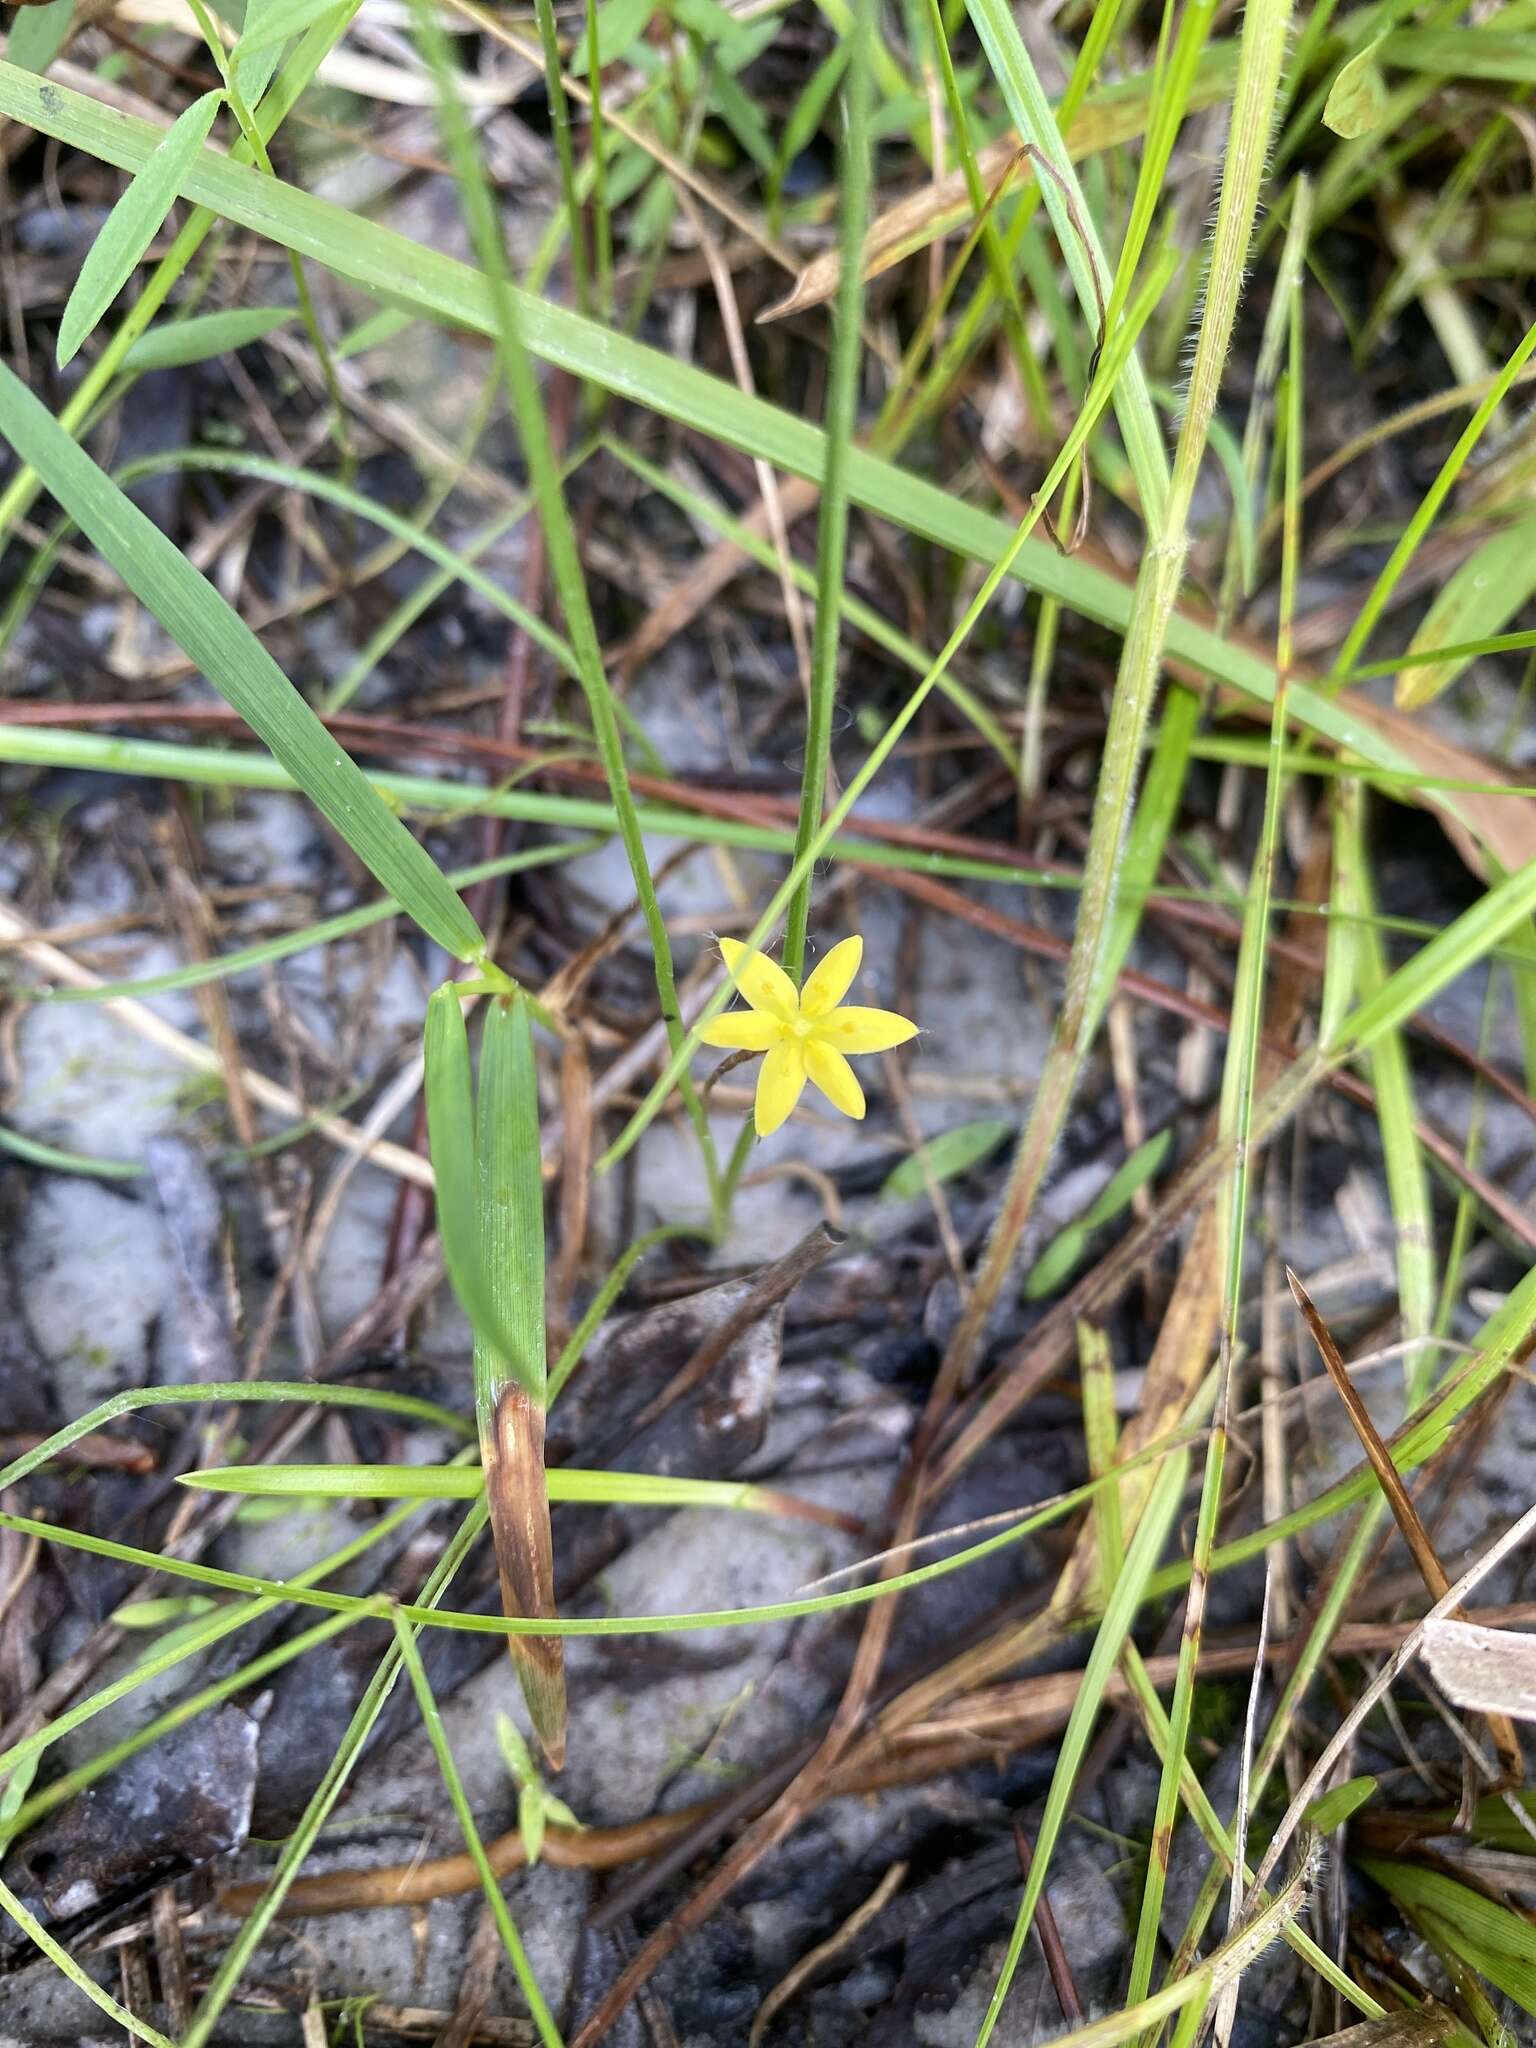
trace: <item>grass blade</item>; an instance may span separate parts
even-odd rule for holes
[[[189,172],[185,193],[216,213],[316,260],[372,292],[439,321],[494,337],[499,330],[488,282],[470,266],[206,149]],[[508,285],[526,349],[615,394],[630,399],[792,474],[820,480],[825,468],[825,440],[818,428],[681,361]],[[1008,573],[1085,618],[1124,632],[1135,598],[1114,574],[1030,536],[1017,546],[1008,523],[864,449],[849,451],[849,490],[852,501],[920,537],[987,564],[1009,555]],[[140,167],[164,132],[149,123],[105,109],[85,95],[40,81],[0,60],[0,112],[129,171]],[[1273,702],[1276,669],[1259,654],[1176,612],[1166,621],[1165,654],[1263,703]],[[1322,739],[1357,753],[1363,763],[1402,773],[1411,789],[1423,771],[1366,719],[1322,691],[1293,680],[1289,697],[1291,719]],[[1475,805],[1455,805],[1456,815],[1481,842],[1490,829]],[[0,526],[25,498],[19,481],[0,497]],[[282,115],[270,94],[261,111],[264,131]],[[286,66],[273,93],[285,97]]]
[[[419,35],[438,91],[440,125],[483,276],[477,280],[487,298],[491,324],[544,535],[552,581],[555,586],[650,943],[659,1005],[674,1055],[684,1039],[668,931],[656,895],[632,793],[613,695],[607,678],[576,537],[524,328],[527,306],[538,304],[509,283],[500,219],[473,131],[458,96],[446,38],[423,7],[418,14]],[[705,1165],[717,1229],[725,1220],[712,1135],[696,1093],[690,1085],[683,1096]],[[609,345],[618,338],[599,328]]]
[[[14,14],[7,38],[6,49],[9,60],[21,68],[39,74],[43,74],[67,42],[73,23],[76,0],[46,0],[46,4],[38,5],[34,4]]]
[[[1111,1590],[1060,1749],[1009,1947],[975,2047],[986,2048],[999,2018],[1044,1888],[1052,1854],[1065,1822],[1070,1799],[1110,1677],[1114,1671],[1149,1578],[1165,1544],[1188,1477],[1188,1456],[1182,1451],[1168,1458],[1160,1469],[1122,1567]],[[1119,1472],[1107,1475],[1109,1484],[1118,1486]]]
[[[254,343],[295,318],[295,308],[272,306],[268,307],[240,307],[161,322],[151,327],[130,346],[121,366],[128,374],[194,364]]]
[[[469,961],[484,950],[478,926],[432,860],[331,736],[252,632],[164,533],[122,493],[8,367],[0,364],[0,432],[161,624],[255,732],[401,907],[452,957]]]
[[[482,1890],[542,2042],[549,2048],[562,2048],[561,2035],[540,1988],[480,1836],[411,1627],[397,1614],[395,1618],[396,1646],[407,1671],[435,1757],[468,1850],[480,1877]]]
[[[499,1301],[483,1262],[480,1224],[476,1126],[468,1040],[457,986],[440,987],[429,1001],[424,1036],[425,1091],[430,1147],[436,1185],[436,1202],[445,1263],[456,1295],[476,1334],[477,1347],[483,1333],[506,1362],[506,1373],[532,1372],[531,1362],[524,1361],[509,1324],[502,1320]]]
[[[476,1126],[480,1255],[498,1328],[508,1333],[500,1344],[489,1325],[477,1331],[474,1354],[475,1396],[489,1511],[506,1613],[530,1617],[555,1615],[552,1542],[544,1458],[546,1371],[544,1218],[536,1073],[528,1003],[521,998],[492,1001],[485,1026]],[[509,1637],[508,1644],[533,1724],[553,1768],[564,1764],[566,1710],[563,1647],[558,1638]]]
[[[837,682],[849,504],[848,458],[856,423],[861,365],[862,267],[860,256],[869,213],[871,174],[868,133],[872,98],[871,43],[873,28],[873,0],[857,0],[854,29],[848,45],[839,171],[843,268],[836,299],[824,429],[826,456],[818,519],[815,611],[804,763],[795,853],[801,857],[823,819]],[[782,965],[797,986],[803,973],[813,875],[808,869],[788,905]]]
[[[968,10],[1019,133],[1051,168],[1041,179],[1041,193],[1083,312],[1095,329],[1109,268],[1093,228],[1092,218],[1070,157],[1007,0],[968,0]],[[1132,354],[1114,395],[1115,409],[1142,502],[1143,516],[1150,522],[1160,516],[1167,490],[1168,466],[1156,413],[1138,360]]]
[[[184,110],[118,200],[85,257],[60,321],[56,356],[61,369],[68,364],[91,333],[139,263],[179,195],[187,172],[199,153],[225,96],[221,89],[203,95]]]

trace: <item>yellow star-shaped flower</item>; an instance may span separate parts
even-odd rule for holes
[[[798,991],[783,969],[761,953],[749,952],[738,940],[720,939],[721,952],[750,1008],[724,1015],[702,1029],[700,1038],[709,1047],[765,1053],[755,1095],[754,1116],[758,1137],[771,1136],[791,1115],[809,1078],[838,1111],[858,1120],[866,1114],[864,1094],[845,1055],[874,1053],[899,1046],[916,1035],[918,1026],[898,1014],[875,1008],[840,1005],[860,968],[863,939],[855,935],[834,946]]]

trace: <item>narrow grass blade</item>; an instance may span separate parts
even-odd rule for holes
[[[149,328],[128,350],[121,366],[126,373],[139,374],[150,370],[186,366],[251,345],[297,317],[292,307],[243,307],[160,322]]]
[[[100,1987],[4,1883],[0,1881],[0,1906],[22,1931],[85,1997],[132,2037],[150,2044],[150,2048],[175,2048],[168,2038],[122,2006]]]
[[[125,1390],[55,1431],[0,1469],[0,1493],[13,1487],[81,1440],[121,1417],[145,1409],[193,1403],[288,1403],[373,1408],[460,1436],[470,1434],[462,1418],[433,1402],[387,1390],[308,1382],[272,1381],[217,1382]]]
[[[249,0],[243,29],[234,51],[234,60],[239,61],[283,43],[307,29],[334,9],[337,0]]]
[[[12,1775],[134,1690],[210,1648],[221,1639],[269,1614],[276,1603],[271,1598],[257,1598],[236,1604],[225,1604],[201,1626],[181,1633],[175,1645],[163,1644],[131,1671],[123,1673],[0,1754],[0,1772]],[[34,1793],[17,1814],[18,1825],[28,1825],[143,1747],[251,1680],[231,1677],[205,1692],[176,1702],[166,1713]],[[417,1510],[413,1503],[382,1516],[353,1540],[296,1575],[296,1583],[317,1586],[349,1566],[379,1542],[388,1540]],[[374,1602],[316,1625],[330,1632],[353,1624]]]
[[[324,264],[369,290],[447,324],[495,336],[497,322],[488,282],[469,266],[205,149],[189,172],[185,191],[202,206]],[[820,479],[825,467],[824,438],[816,427],[693,367],[570,311],[507,288],[530,352],[793,474]],[[1116,577],[1085,559],[1061,555],[1049,543],[1028,538],[1014,549],[1009,525],[938,486],[860,448],[848,458],[851,499],[904,529],[975,560],[991,562],[1009,553],[1008,572],[1081,615],[1123,632],[1136,600]],[[163,132],[60,85],[43,89],[32,76],[0,60],[0,112],[129,171],[141,167]],[[1260,654],[1176,613],[1167,621],[1166,654],[1262,703],[1273,701],[1276,670]],[[1366,720],[1317,689],[1293,681],[1289,705],[1294,720],[1323,739],[1358,752],[1363,762],[1401,772],[1412,787],[1421,769]],[[286,68],[262,109],[263,131],[287,110]],[[1483,836],[1474,806],[1463,814],[1473,837]],[[0,525],[18,488],[0,495]],[[317,49],[295,83],[312,71]]]
[[[205,151],[189,176],[188,193],[221,215],[317,260],[369,290],[402,301],[424,315],[489,336],[498,331],[487,282],[469,266],[241,165]],[[820,479],[825,469],[825,440],[817,427],[661,352],[508,287],[529,351],[603,387],[794,474]],[[1011,526],[911,472],[858,448],[850,452],[849,485],[853,501],[904,529],[978,561],[992,562],[1009,550]],[[0,112],[122,168],[137,168],[159,135],[151,125],[108,111],[70,88],[53,87],[45,101],[35,80],[0,61]],[[1046,541],[1025,540],[1009,571],[1083,616],[1123,631],[1129,617],[1131,595],[1117,578],[1081,558],[1062,556]],[[1176,617],[1169,625],[1167,653],[1263,702],[1273,696],[1274,668],[1261,657],[1194,622]],[[1365,760],[1415,770],[1368,725],[1316,692],[1294,686],[1292,714],[1325,738],[1359,750]]]
[[[248,1965],[279,1911],[288,1889],[312,1849],[352,1773],[398,1679],[401,1663],[397,1647],[390,1649],[381,1660],[320,1782],[293,1832],[288,1836],[265,1894],[248,1917],[220,1963],[178,2048],[206,2048]],[[425,1585],[412,1625],[433,1611],[444,1596],[483,1526],[483,1512],[475,1507],[448,1546]]]
[[[1260,0],[1244,17],[1230,139],[1221,184],[1203,312],[1197,334],[1185,412],[1169,488],[1153,489],[1147,449],[1137,467],[1151,536],[1142,557],[1120,662],[1095,796],[1080,904],[1060,1007],[1036,1094],[1015,1155],[1000,1210],[963,1316],[945,1353],[941,1373],[957,1384],[971,1367],[989,1317],[1005,1285],[1079,1080],[1098,1012],[1106,952],[1118,942],[1114,913],[1145,733],[1154,703],[1181,578],[1190,514],[1235,318],[1260,192],[1289,15],[1286,0]],[[993,41],[1026,65],[1016,26],[1002,0],[971,0],[975,19],[990,22]],[[1134,382],[1118,413],[1134,463],[1140,410]],[[1105,355],[1124,337],[1123,323],[1107,336]],[[1136,376],[1132,351],[1121,374]]]
[[[532,1358],[525,1357],[514,1322],[503,1314],[503,1300],[487,1269],[481,1235],[481,1178],[478,1165],[475,1110],[468,1041],[458,988],[451,984],[437,990],[429,1001],[424,1036],[424,1084],[431,1155],[435,1178],[438,1221],[445,1262],[455,1292],[476,1334],[477,1347],[483,1337],[505,1361],[504,1376],[521,1378],[527,1387],[542,1386],[542,1343],[537,1376]],[[477,1397],[483,1435],[487,1419],[478,1382]]]
[[[477,1498],[484,1488],[484,1469],[470,1465],[293,1464],[216,1467],[182,1475],[178,1483],[191,1490],[236,1494],[251,1498],[306,1498],[424,1500]],[[545,1473],[550,1502],[673,1510],[694,1509],[779,1513],[797,1505],[794,1498],[749,1482],[698,1480],[681,1477],[561,1466]]]
[[[196,159],[225,96],[221,90],[206,93],[183,111],[113,208],[85,258],[62,315],[57,342],[57,360],[61,368],[68,364],[94,329],[149,247],[179,194],[189,168]]]
[[[1156,1463],[1183,1452],[1193,1433],[1186,1430],[1166,1436],[1117,1466],[1113,1479],[1091,1481],[1022,1512],[1017,1521],[986,1538],[937,1561],[873,1583],[824,1594],[810,1594],[756,1606],[642,1615],[555,1617],[496,1616],[477,1611],[435,1610],[421,1602],[401,1604],[406,1619],[459,1632],[506,1636],[624,1636],[696,1631],[725,1626],[754,1626],[860,1606],[907,1591],[978,1563],[1091,1504],[1101,1484],[1118,1484],[1143,1464]],[[300,1578],[281,1581],[152,1552],[36,1518],[0,1512],[0,1529],[180,1580],[209,1589],[351,1615],[374,1611],[374,1601],[302,1583]],[[1149,1598],[1164,1587],[1167,1570],[1148,1581]],[[1171,1568],[1175,1584],[1181,1568]]]
[[[1495,884],[1368,995],[1341,1021],[1326,1053],[1339,1060],[1370,1049],[1383,1034],[1402,1025],[1460,975],[1473,967],[1536,909],[1536,861]]]
[[[1125,1160],[1090,1206],[1048,1245],[1024,1280],[1022,1292],[1026,1300],[1039,1300],[1057,1290],[1077,1267],[1093,1233],[1115,1219],[1129,1204],[1136,1193],[1159,1173],[1173,1142],[1173,1130],[1166,1129],[1143,1143]]]
[[[651,1249],[680,1236],[708,1243],[711,1233],[699,1225],[679,1224],[660,1226],[636,1239],[615,1262],[547,1375],[546,1407],[551,1405],[581,1361],[586,1348],[620,1296],[635,1266]]]
[[[1136,1531],[1109,1596],[1060,1748],[1038,1833],[1033,1856],[1005,1959],[975,2046],[985,2048],[996,2027],[1045,1886],[1052,1855],[1065,1822],[1072,1793],[1108,1685],[1150,1577],[1165,1544],[1188,1477],[1188,1456],[1181,1452],[1169,1457],[1158,1473]],[[1124,1467],[1105,1477],[1110,1485],[1117,1485]]]
[[[1353,1383],[1336,1342],[1294,1273],[1287,1267],[1285,1277],[1379,1483],[1406,1546],[1434,1603],[1445,1599],[1451,1584],[1414,1502]],[[1507,1782],[1523,1783],[1525,1772],[1524,1756],[1517,1731],[1508,1715],[1491,1714],[1487,1722]],[[1453,1619],[1466,1620],[1465,1614],[1453,1609]]]
[[[544,1457],[546,1371],[544,1217],[536,1072],[528,1003],[521,999],[495,999],[489,1007],[484,1034],[476,1125],[480,1256],[502,1340],[488,1326],[477,1331],[474,1355],[475,1396],[488,1503],[506,1613],[528,1617],[551,1617],[556,1613],[548,1490]],[[509,1638],[509,1647],[534,1727],[554,1769],[564,1764],[566,1708],[563,1647],[557,1638]]]
[[[1526,517],[1483,541],[1438,590],[1409,647],[1410,663],[1399,676],[1394,699],[1400,708],[1414,710],[1435,700],[1462,672],[1479,647],[1485,648],[1536,594],[1536,521]]]
[[[418,6],[418,33],[439,94],[439,122],[478,260],[503,375],[529,471],[554,582],[646,928],[660,1009],[673,1052],[683,1044],[683,1034],[669,934],[658,902],[631,789],[614,696],[608,682],[577,541],[551,439],[548,418],[525,335],[526,307],[532,302],[513,288],[508,277],[501,221],[486,175],[476,135],[459,100],[446,37],[425,6]],[[705,1166],[717,1228],[725,1225],[712,1133],[692,1085],[682,1092]],[[619,339],[602,329],[608,343]]]
[[[139,998],[226,980],[356,934],[402,914],[400,905],[390,897],[234,951],[150,976],[81,988],[62,987],[14,990],[13,999],[66,1004],[107,1002],[127,997]],[[602,837],[593,837],[529,847],[448,873],[446,878],[455,890],[467,889],[477,883],[557,863],[595,851],[606,842]]]
[[[53,495],[173,638],[229,701],[404,910],[453,957],[468,960],[483,951],[484,937],[437,867],[331,736],[250,630],[165,534],[121,492],[7,366],[0,364],[0,433],[37,472]]]
[[[835,306],[824,431],[826,460],[819,505],[815,610],[803,774],[795,854],[802,857],[822,821],[828,777],[839,653],[849,504],[848,457],[856,424],[860,381],[863,274],[860,256],[868,219],[871,181],[869,131],[872,91],[872,39],[875,13],[874,0],[855,0],[854,33],[848,38],[839,175],[843,269]],[[813,874],[808,869],[788,904],[782,962],[786,973],[798,986],[803,974]]]
[[[1021,137],[1036,150],[1050,169],[1041,180],[1042,195],[1085,318],[1096,333],[1109,273],[1077,175],[1007,0],[968,0],[968,11]],[[1168,482],[1168,463],[1156,414],[1138,359],[1130,356],[1113,399],[1145,515],[1149,523],[1161,516]]]
[[[1531,325],[1484,396],[1441,467],[1368,594],[1340,648],[1331,676],[1336,686],[1342,683],[1357,663],[1375,627],[1444,502],[1520,372],[1536,350],[1536,324]]]
[[[549,2048],[561,2048],[561,2035],[539,1985],[479,1833],[412,1630],[397,1613],[395,1621],[396,1645],[409,1677],[435,1757],[468,1850],[479,1874],[482,1890],[542,2042]]]

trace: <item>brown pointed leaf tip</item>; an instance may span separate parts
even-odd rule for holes
[[[1433,1601],[1439,1602],[1448,1595],[1451,1583],[1409,1491],[1354,1385],[1335,1339],[1296,1274],[1287,1265],[1286,1276],[1290,1289],[1358,1436],[1407,1547]],[[1523,1784],[1525,1772],[1523,1749],[1510,1710],[1486,1709],[1488,1728],[1500,1758],[1505,1783]],[[1458,1607],[1450,1615],[1452,1621],[1465,1621],[1464,1611]]]
[[[509,1385],[499,1394],[490,1441],[485,1444],[487,1499],[506,1615],[552,1619],[556,1617],[551,1528],[544,1455],[544,1414],[519,1387]],[[563,1768],[566,1738],[566,1697],[562,1638],[520,1635],[508,1637],[508,1646],[536,1734],[552,1769]]]

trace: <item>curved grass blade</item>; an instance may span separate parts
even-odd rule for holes
[[[160,529],[125,496],[6,365],[0,365],[0,432],[167,631],[227,699],[403,909],[452,957],[469,961],[484,950],[479,928],[438,868],[326,729],[252,632]]]
[[[204,94],[183,111],[113,208],[85,258],[60,320],[56,358],[61,369],[71,361],[129,278],[160,229],[208,135],[225,94],[218,90]]]
[[[204,150],[189,173],[184,190],[202,206],[317,261],[372,292],[444,323],[495,337],[499,328],[488,282],[470,266],[241,164],[238,143],[230,159]],[[825,441],[818,428],[686,363],[507,285],[527,350],[599,386],[794,474],[819,480],[825,468]],[[1010,524],[860,447],[849,452],[849,492],[854,502],[915,535],[980,562],[1008,556],[1008,573],[1084,617],[1123,632],[1133,611],[1134,595],[1110,572],[1031,537],[1016,545]],[[0,60],[0,112],[125,170],[139,169],[162,135],[153,125],[102,107],[83,93],[49,85]],[[1274,700],[1274,665],[1252,649],[1176,612],[1167,620],[1165,654],[1265,704]],[[1288,700],[1292,721],[1374,766],[1404,773],[1409,787],[1420,779],[1420,769],[1368,720],[1322,691],[1293,680]],[[1485,840],[1488,828],[1471,805],[1456,810],[1473,836]],[[282,115],[263,104],[263,131]]]
[[[635,1615],[531,1618],[462,1610],[434,1611],[420,1601],[400,1606],[405,1618],[462,1633],[494,1635],[622,1636],[695,1631],[724,1626],[753,1626],[859,1606],[904,1592],[980,1562],[1092,1502],[1101,1487],[1120,1482],[1141,1467],[1182,1452],[1197,1432],[1184,1430],[1162,1437],[1116,1467],[1116,1471],[1021,1511],[1020,1519],[973,1545],[891,1577],[836,1592],[802,1595],[758,1606]],[[224,1592],[279,1600],[335,1613],[376,1612],[373,1599],[331,1591],[295,1580],[274,1580],[144,1550],[60,1524],[0,1511],[0,1529]],[[1152,1576],[1147,1596],[1156,1595],[1171,1572],[1177,1582],[1181,1568],[1174,1566]],[[171,1390],[184,1401],[187,1389]]]
[[[130,2036],[150,2044],[150,2048],[176,2048],[168,2038],[124,2008],[94,1981],[83,1968],[42,1925],[20,1899],[0,1881],[0,1906],[24,1933],[78,1990]]]
[[[267,1889],[220,1963],[178,2048],[206,2048],[252,1956],[265,1938],[289,1888],[346,1785],[399,1676],[402,1658],[394,1645],[381,1660],[322,1779],[299,1822],[286,1841]],[[484,1525],[481,1510],[473,1507],[427,1580],[415,1613],[405,1617],[417,1625],[435,1610]]]
[[[975,2046],[986,2048],[1000,2016],[1044,1888],[1052,1854],[1066,1820],[1069,1803],[1108,1684],[1118,1662],[1150,1576],[1165,1545],[1189,1472],[1188,1454],[1180,1451],[1165,1462],[1158,1474],[1130,1547],[1113,1584],[1061,1745],[1005,1960]]]
[[[231,952],[137,979],[83,987],[20,988],[6,991],[13,999],[55,1003],[95,1003],[154,995],[224,980],[354,935],[401,914],[401,906],[390,896],[380,900]],[[578,857],[601,848],[606,839],[596,836],[535,846],[449,872],[446,878],[457,891],[481,882]]]
[[[465,1842],[480,1879],[482,1889],[521,1990],[527,2002],[541,2041],[549,2048],[562,2048],[561,2036],[536,1977],[479,1833],[415,1638],[416,1633],[398,1613],[394,1616],[397,1650],[407,1670],[428,1737]]]
[[[296,318],[296,308],[273,306],[269,307],[240,307],[156,323],[135,341],[124,356],[122,367],[128,373],[191,365],[252,344]]]

